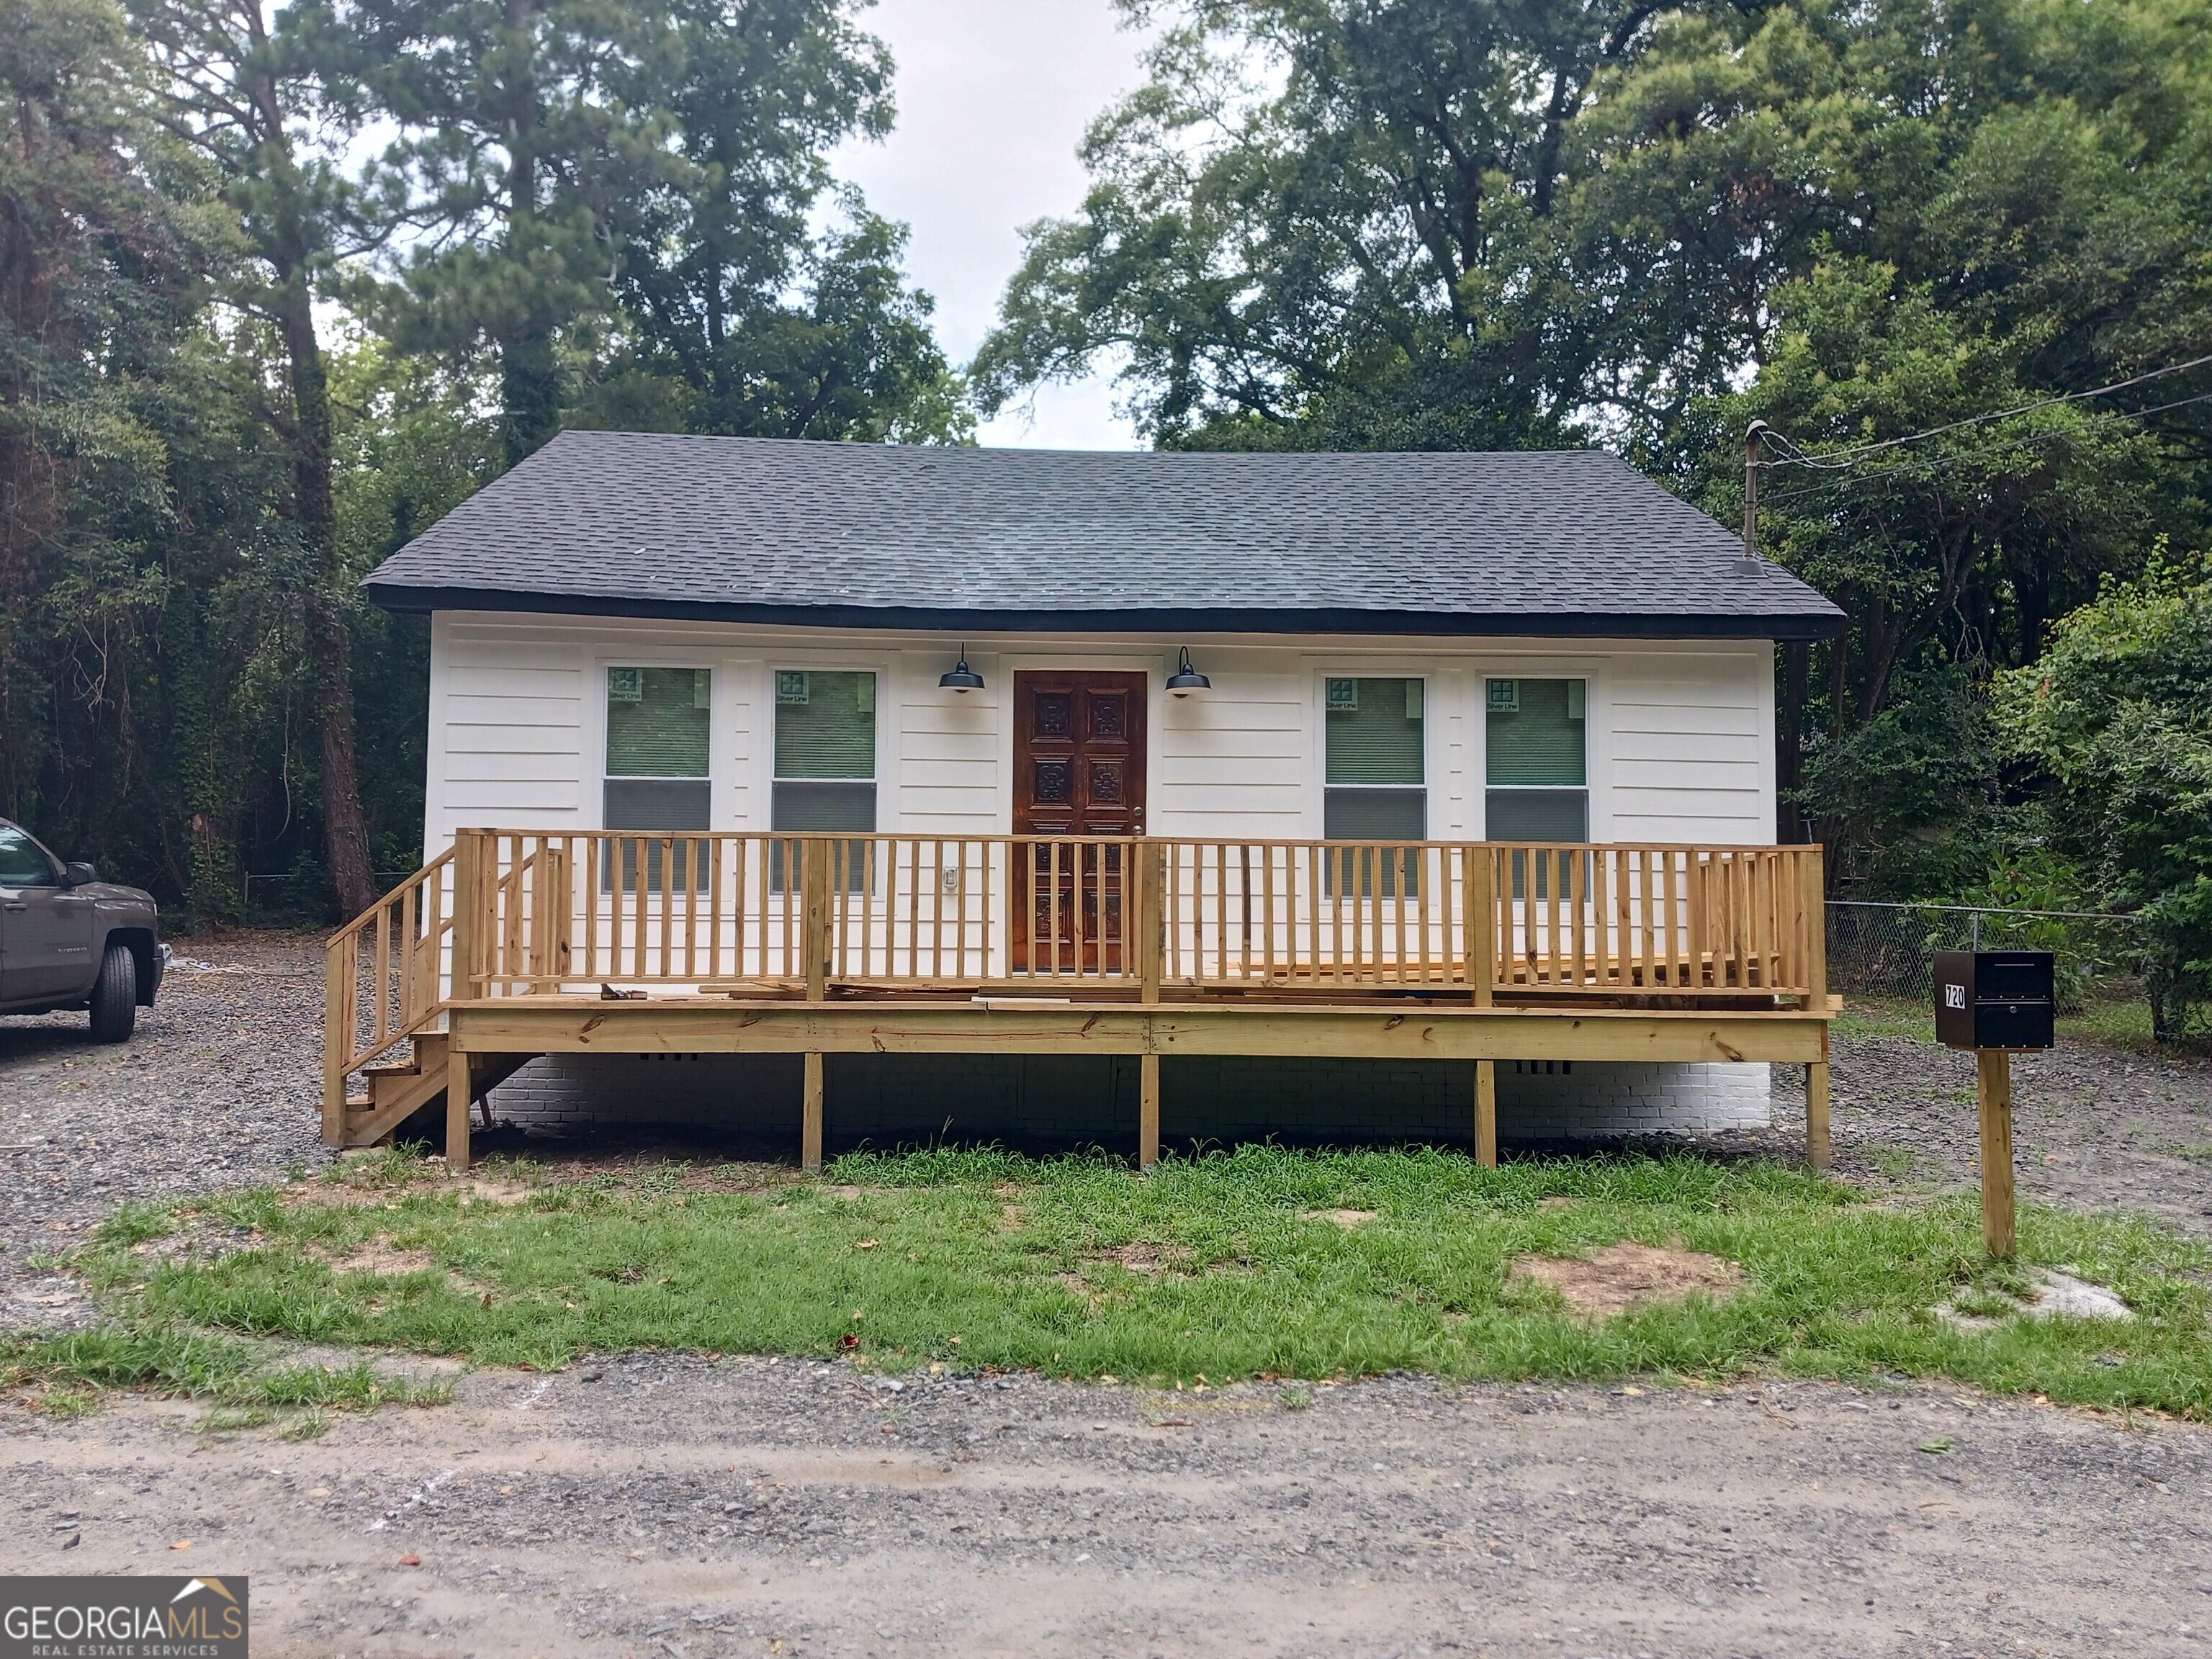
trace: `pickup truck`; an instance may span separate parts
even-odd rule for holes
[[[171,954],[159,938],[157,906],[148,892],[101,882],[91,864],[62,862],[20,826],[0,818],[0,1014],[33,1014],[61,1009],[89,1009],[91,1035],[95,1042],[119,1043],[131,1036],[137,1006],[152,1006]]]

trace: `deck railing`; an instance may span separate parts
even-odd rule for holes
[[[431,1022],[450,1001],[666,988],[738,996],[983,995],[1158,999],[1237,994],[1295,1000],[1378,993],[1464,996],[1474,1001],[1801,1002],[1826,996],[1818,848],[950,836],[464,830],[454,847],[331,940],[331,1062],[338,1078]]]
[[[456,849],[441,854],[343,927],[329,941],[326,956],[325,1118],[326,1131],[343,1123],[348,1076],[429,1026],[450,1001],[450,941],[453,933]]]
[[[846,996],[1167,1000],[1232,997],[1328,1002],[1380,994],[1464,998],[1476,1006],[1567,1001],[1635,1006],[1823,1005],[1826,995],[1819,848],[915,836],[473,830],[332,938],[329,949],[325,1110],[343,1115],[347,1077],[436,1023],[453,1003],[526,996],[668,991],[818,1001]]]

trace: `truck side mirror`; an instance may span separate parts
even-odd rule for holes
[[[64,879],[65,887],[74,888],[95,883],[100,879],[95,866],[88,862],[76,861],[69,863],[64,866]]]

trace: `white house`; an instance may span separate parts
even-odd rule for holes
[[[844,831],[919,836],[1098,836],[1218,840],[1765,845],[1776,840],[1775,643],[1832,635],[1841,613],[1718,525],[1604,453],[1226,454],[920,448],[570,431],[453,511],[368,579],[376,604],[432,617],[425,853],[434,856],[465,826],[540,830]],[[1498,1072],[1498,1110],[1509,1133],[1606,1133],[1763,1124],[1768,1113],[1765,1066],[1522,1060]],[[1165,1085],[1206,1133],[1350,1133],[1370,1114],[1378,1133],[1427,1133],[1423,1079],[1325,1065],[1222,1063]],[[500,1087],[502,1114],[718,1117],[799,1086],[789,1069],[737,1056],[642,1073],[628,1058],[542,1060]],[[937,1127],[951,1097],[957,1130],[1052,1132],[1055,1103],[1116,1094],[1111,1066],[1088,1085],[1060,1061],[962,1065],[907,1084],[856,1065],[832,1089],[880,1139]]]

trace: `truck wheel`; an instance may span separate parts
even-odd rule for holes
[[[128,1041],[134,1027],[137,1002],[137,963],[129,947],[117,943],[107,947],[90,1000],[90,1028],[93,1040],[105,1044]]]

